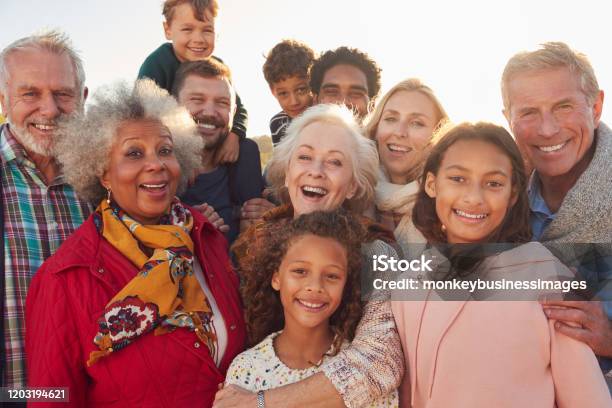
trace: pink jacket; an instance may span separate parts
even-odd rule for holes
[[[407,369],[400,390],[400,407],[428,408],[449,407],[457,408],[550,407],[601,408],[612,407],[612,400],[594,354],[588,346],[559,333],[554,328],[554,322],[548,321],[539,302],[532,301],[440,301],[435,291],[430,291],[423,300],[392,302],[392,309],[401,340]],[[522,279],[526,276],[547,276],[564,268],[554,256],[538,243],[529,243],[487,259],[480,267],[491,268],[497,274],[520,274]]]

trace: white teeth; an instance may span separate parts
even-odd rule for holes
[[[390,144],[386,146],[388,146],[389,150],[396,152],[409,152],[411,149],[408,148],[403,146],[392,144]]]
[[[142,186],[144,186],[146,188],[162,188],[166,186],[166,184],[144,184],[143,182]]]
[[[454,209],[455,213],[463,217],[469,218],[472,219],[483,219],[487,217],[487,214],[470,214],[457,209]]]
[[[204,48],[190,48],[192,51],[197,52],[203,52],[204,50]]]
[[[320,308],[325,304],[323,303],[313,303],[301,300],[299,300],[300,303],[310,308]]]
[[[34,127],[35,127],[40,130],[48,131],[49,130],[53,130],[55,129],[55,125],[36,124],[35,125],[34,123]]]
[[[216,127],[215,125],[211,124],[203,123],[199,123],[198,126],[199,127],[210,130],[214,130]]]
[[[304,191],[310,192],[318,194],[323,195],[327,194],[327,190],[324,189],[319,187],[305,186],[303,187],[302,187]]]
[[[558,150],[562,148],[567,142],[563,142],[563,143],[557,145],[551,146],[538,146],[538,147],[541,151],[548,152],[553,152]]]

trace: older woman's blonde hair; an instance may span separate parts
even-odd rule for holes
[[[111,149],[119,127],[126,122],[151,120],[158,121],[169,130],[173,140],[174,151],[181,168],[181,179],[179,183],[179,191],[187,186],[187,180],[201,163],[201,152],[203,148],[203,142],[196,132],[196,125],[186,109],[178,105],[175,99],[149,79],[137,80],[133,87],[124,82],[100,89],[93,97],[86,113],[77,113],[69,116],[60,122],[57,142],[55,143],[54,154],[61,166],[67,182],[73,186],[80,198],[96,205],[105,197],[106,191],[100,183],[100,178],[108,168]]]
[[[345,201],[345,206],[356,212],[362,212],[371,205],[374,195],[374,190],[377,180],[377,171],[379,163],[378,156],[374,143],[362,135],[361,129],[351,111],[345,107],[333,104],[320,104],[309,108],[302,114],[293,120],[287,130],[286,135],[276,147],[267,169],[267,178],[275,192],[284,202],[290,202],[285,182],[285,178],[290,165],[292,157],[299,145],[300,135],[304,128],[313,123],[325,123],[339,126],[345,129],[350,136],[353,144],[345,154],[350,158],[353,169],[353,179],[356,185],[356,190],[353,197]],[[330,137],[321,133],[320,137]]]
[[[518,53],[511,57],[507,63],[502,74],[501,89],[504,107],[505,112],[509,112],[510,106],[510,100],[508,92],[508,86],[511,79],[518,74],[529,71],[563,68],[567,68],[571,72],[576,75],[579,81],[581,89],[586,98],[588,103],[593,104],[598,95],[600,90],[592,65],[586,55],[572,49],[566,44],[562,42],[547,42],[542,44],[538,49],[531,51],[526,51]]]
[[[445,125],[449,120],[448,116],[443,106],[430,87],[424,84],[420,79],[414,78],[410,78],[400,82],[391,88],[378,102],[374,110],[366,120],[365,131],[365,135],[372,140],[375,140],[376,132],[386,104],[393,95],[399,91],[418,92],[429,98],[433,104],[438,114],[437,119],[432,135],[436,133],[438,129]],[[423,154],[421,162],[410,172],[409,178],[415,180],[418,176],[427,154]]]

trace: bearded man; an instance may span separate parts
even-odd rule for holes
[[[2,312],[4,339],[1,386],[14,388],[26,385],[24,342],[25,331],[24,318],[25,299],[30,280],[39,267],[84,220],[91,213],[88,205],[78,199],[72,187],[65,182],[53,153],[58,121],[63,116],[82,110],[87,93],[82,62],[65,35],[59,32],[53,31],[16,40],[0,53],[0,101],[7,123],[0,126],[1,214],[2,225],[3,275],[1,280],[4,294]]]
[[[187,108],[198,125],[198,132],[204,141],[205,147],[202,153],[202,167],[199,174],[195,175],[193,183],[181,197],[182,201],[190,205],[205,203],[213,207],[230,228],[226,235],[230,244],[234,241],[240,231],[241,207],[247,200],[260,197],[264,186],[261,170],[259,149],[253,140],[246,138],[239,141],[240,156],[235,163],[221,164],[215,161],[215,154],[229,134],[236,106],[236,95],[231,82],[231,75],[228,67],[217,60],[208,60],[183,63],[176,74],[173,92],[179,103]]]

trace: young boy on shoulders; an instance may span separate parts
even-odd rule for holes
[[[304,43],[294,40],[283,40],[270,51],[263,66],[263,73],[273,95],[278,101],[282,111],[273,116],[270,122],[271,137],[275,146],[284,137],[286,129],[293,118],[297,116],[312,105],[313,97],[309,86],[310,72],[315,56],[314,51]]]
[[[164,0],[162,13],[165,19],[163,25],[166,39],[170,41],[161,45],[146,58],[139,70],[138,78],[148,77],[152,79],[161,87],[172,93],[176,71],[182,62],[203,60],[211,57],[223,62],[220,58],[212,55],[215,44],[215,21],[218,11],[218,5],[217,0]],[[217,162],[236,162],[239,152],[239,138],[246,138],[246,129],[248,118],[246,109],[242,104],[240,98],[236,95],[237,108],[234,117],[231,131],[217,155]]]

